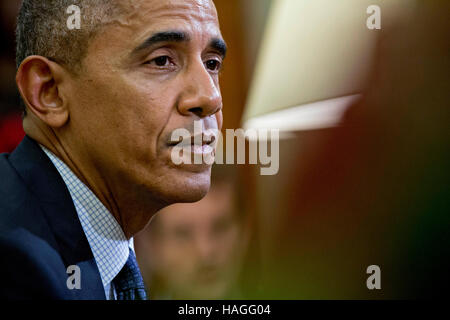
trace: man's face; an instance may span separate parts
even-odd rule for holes
[[[210,166],[205,164],[175,166],[171,160],[172,145],[171,134],[175,129],[184,128],[193,133],[194,121],[202,120],[204,129],[222,129],[222,100],[219,85],[219,72],[223,61],[225,48],[219,28],[217,14],[212,2],[208,0],[135,0],[123,5],[128,12],[107,24],[91,42],[79,76],[71,83],[70,112],[70,129],[76,132],[73,142],[105,177],[114,181],[107,181],[112,186],[125,182],[138,189],[129,192],[148,190],[156,200],[166,203],[197,201],[206,194],[210,183]]]
[[[175,204],[160,211],[157,217],[158,221],[154,228],[155,236],[148,241],[152,252],[149,257],[155,273],[159,275],[164,281],[170,294],[177,299],[222,299],[235,283],[239,266],[240,251],[244,247],[240,224],[233,211],[233,189],[231,184],[219,184],[213,186],[205,198],[195,204]]]

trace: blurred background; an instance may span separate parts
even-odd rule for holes
[[[2,0],[0,3],[0,39],[2,44],[0,48],[0,112],[0,153],[5,152],[11,152],[23,138],[24,134],[21,122],[21,115],[19,105],[19,95],[15,83],[15,74],[16,70],[15,61],[15,22],[21,1],[17,0]]]
[[[215,0],[220,19],[222,32],[230,49],[221,78],[224,107],[224,129],[280,129],[279,172],[272,176],[261,176],[259,165],[214,165],[211,191],[206,198],[196,204],[178,204],[164,209],[153,219],[148,228],[134,238],[139,263],[152,299],[385,299],[446,297],[449,280],[449,135],[450,2],[443,0],[424,1],[416,0]],[[14,26],[19,0],[2,0],[0,5],[2,46],[0,58],[0,152],[11,152],[23,136],[15,84],[14,41]],[[381,289],[369,290],[367,267],[379,265]]]

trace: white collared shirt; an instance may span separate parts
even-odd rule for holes
[[[133,239],[127,240],[122,229],[114,217],[95,195],[71,170],[66,164],[50,151],[41,145],[41,147],[50,159],[60,174],[66,185],[69,191],[80,221],[96,262],[101,278],[107,300],[115,300],[115,291],[112,285],[112,281],[122,269],[128,259],[130,247],[134,252]]]

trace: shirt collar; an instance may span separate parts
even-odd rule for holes
[[[95,195],[71,170],[67,165],[49,150],[41,145],[41,147],[55,166],[65,183],[73,200],[76,211],[98,267],[102,282],[104,286],[108,286],[121,270],[127,261],[129,254],[129,248],[134,250],[133,239],[127,240],[121,227],[113,216]]]

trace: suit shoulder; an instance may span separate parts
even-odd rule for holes
[[[2,258],[2,264],[0,264],[0,270],[2,277],[2,285],[0,288],[0,298],[11,300],[44,299],[70,299],[65,282],[67,278],[65,265],[57,250],[53,247],[45,240],[27,230],[20,228],[16,228],[0,235],[0,254]]]
[[[7,154],[0,154],[0,232],[7,232],[8,230],[17,226],[22,226],[29,229],[42,228],[41,224],[46,224],[45,219],[43,218],[40,206],[39,201],[30,191],[25,183],[10,162]]]
[[[18,204],[22,204],[28,192],[25,184],[9,161],[9,154],[0,154],[0,213],[1,213],[13,210]]]

